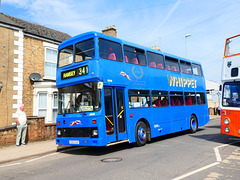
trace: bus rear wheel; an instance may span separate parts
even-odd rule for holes
[[[141,121],[139,122],[138,122],[136,126],[135,133],[136,145],[139,146],[144,146],[146,144],[147,140],[147,127],[145,123]]]
[[[198,123],[197,118],[193,115],[191,115],[190,120],[190,131],[191,133],[195,133],[197,131],[198,127]]]

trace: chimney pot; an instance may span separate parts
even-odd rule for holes
[[[104,31],[103,29],[102,32],[102,33],[110,36],[117,37],[117,33],[116,26],[114,25],[110,26],[105,27]]]

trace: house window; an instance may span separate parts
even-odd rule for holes
[[[56,78],[56,73],[57,57],[57,50],[52,49],[48,48],[46,48],[45,64],[45,77]]]
[[[44,116],[45,118],[45,122],[47,122],[47,93],[39,93],[39,97],[38,110],[38,116]]]

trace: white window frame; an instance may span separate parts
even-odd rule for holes
[[[33,105],[33,114],[34,116],[38,116],[39,114],[39,93],[47,93],[47,117],[45,120],[45,122],[46,124],[51,123],[55,123],[55,120],[51,119],[53,118],[53,109],[57,109],[57,107],[52,107],[54,106],[54,102],[53,97],[55,92],[56,94],[58,91],[56,87],[53,87],[56,85],[55,82],[34,82],[34,89],[33,96],[34,94]]]
[[[40,92],[42,91],[38,92],[37,100],[38,98],[37,103],[38,101],[37,105],[38,109],[37,107],[37,113],[39,117],[40,115],[39,114],[39,110],[46,110],[45,124],[47,121],[48,123],[48,103],[49,105],[48,100],[49,102],[48,96],[48,92]],[[46,94],[47,102],[46,100],[47,105],[46,103],[46,108],[40,108],[39,105],[40,98],[40,94]]]
[[[57,52],[57,56],[58,56],[58,52],[57,49],[58,49],[58,45],[50,43],[44,42],[43,43],[44,48],[45,46],[45,50],[44,63],[44,75],[43,79],[44,79],[56,80],[56,77],[50,77],[45,75],[45,63],[48,63],[53,64],[57,66],[57,61],[56,59],[56,63],[50,62],[52,61],[47,61],[47,49],[48,49],[52,50],[57,51]]]
[[[57,105],[55,108],[54,103],[54,94],[58,95],[58,92],[53,92],[52,97],[52,122],[55,123],[56,123],[56,118],[54,122],[53,117],[53,111],[56,110],[57,110],[57,115],[58,113],[58,103],[57,101]]]

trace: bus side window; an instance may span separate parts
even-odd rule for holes
[[[198,105],[205,104],[206,104],[205,95],[205,93],[198,92],[196,93],[197,101]]]
[[[147,58],[149,66],[150,67],[161,69],[165,69],[164,68],[163,64],[164,65],[163,55],[151,52],[148,51],[147,54]]]
[[[177,59],[170,57],[166,56],[165,58],[167,70],[177,72],[179,72],[179,68],[178,59]]]
[[[122,55],[122,51],[121,44],[116,42],[114,42],[107,40],[99,38],[99,53],[101,58],[106,59],[117,61],[123,61]]]
[[[175,92],[170,92],[170,96],[171,106],[182,106],[183,104],[183,92],[173,91]]]
[[[194,92],[186,92],[184,93],[185,101],[185,105],[196,105],[196,96]]]
[[[200,65],[196,64],[193,63],[192,66],[193,74],[198,76],[202,76],[202,70]]]
[[[164,107],[169,106],[168,99],[168,92],[166,91],[154,91],[153,89],[152,94],[152,106],[155,107]]]
[[[128,91],[129,103],[129,107],[132,108],[140,108],[149,107],[151,106],[150,101],[150,92],[147,90],[130,90]]]
[[[146,66],[146,61],[145,52],[144,50],[129,46],[125,45],[123,46],[124,52],[124,56],[125,62],[133,64],[138,65]]]
[[[181,72],[187,74],[192,74],[192,72],[191,63],[184,61],[180,60]]]

